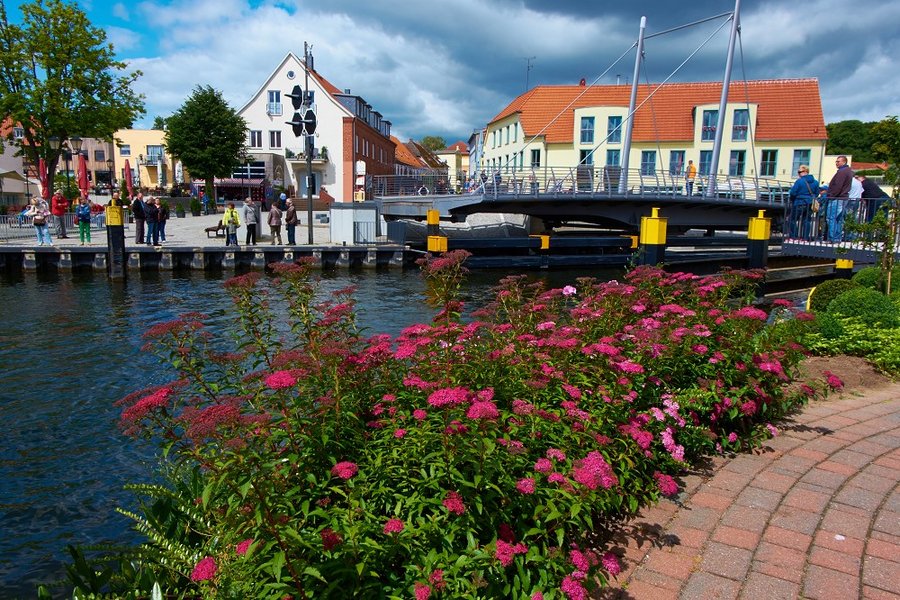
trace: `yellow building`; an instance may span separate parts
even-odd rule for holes
[[[538,86],[516,98],[487,124],[479,170],[498,174],[506,181],[537,181],[542,190],[567,181],[566,186],[596,185],[599,181],[617,179],[616,169],[623,165],[624,128],[628,110],[630,86],[610,85],[602,86]],[[717,178],[739,177],[759,180],[760,188],[792,181],[800,164],[809,164],[811,173],[822,173],[826,133],[817,79],[792,79],[737,82],[730,84]],[[629,187],[646,177],[670,176],[683,180],[689,160],[698,168],[698,179],[708,175],[713,161],[712,153],[717,124],[721,82],[639,85],[629,162]]]
[[[130,129],[115,131],[114,156],[116,179],[120,180],[124,178],[125,161],[128,160],[132,175],[134,186],[158,192],[166,191],[186,176],[181,170],[180,164],[165,152],[164,139],[165,131],[150,129]]]
[[[465,142],[459,141],[443,149],[435,152],[435,155],[441,160],[447,164],[450,184],[452,188],[458,191],[462,189],[464,183],[469,169],[469,149]]]

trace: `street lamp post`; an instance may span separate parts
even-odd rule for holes
[[[114,161],[111,157],[106,160],[106,164],[108,168],[109,183],[110,191],[110,196],[112,196],[115,190],[114,187],[114,180],[113,176],[114,170]]]
[[[30,193],[30,189],[29,172],[26,166],[23,171],[25,177],[26,191],[26,196],[25,200],[27,205],[31,198]]]

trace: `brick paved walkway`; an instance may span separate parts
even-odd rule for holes
[[[685,489],[676,502],[665,501],[648,510],[621,530],[620,546],[626,547],[622,571],[612,588],[603,591],[601,598],[645,600],[690,599],[865,599],[900,598],[900,385],[894,384],[861,397],[849,395],[812,403],[759,452],[728,459],[715,459],[706,473],[684,477]]]

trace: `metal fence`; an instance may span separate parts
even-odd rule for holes
[[[478,174],[460,192],[494,197],[502,195],[520,196],[565,195],[589,194],[594,195],[653,197],[708,197],[752,201],[770,204],[781,204],[786,201],[792,182],[766,178],[756,178],[721,175],[711,179],[707,176],[699,176],[692,182],[687,181],[683,174],[654,169],[633,169],[628,171],[627,183],[620,193],[623,173],[620,167],[580,165],[575,167],[547,167],[523,169],[506,169]],[[391,175],[374,177],[371,191],[374,195],[383,197],[402,196],[442,196],[457,193],[448,183],[445,175],[437,174],[420,175]]]
[[[32,223],[32,216],[15,215],[0,215],[0,242],[4,243],[13,241],[32,240],[36,239],[35,229]],[[91,230],[105,230],[105,213],[98,213],[91,216]],[[66,213],[64,217],[67,231],[76,235],[78,231],[74,213]],[[51,236],[56,234],[56,218],[54,215],[49,222]]]
[[[785,245],[791,246],[791,254],[802,254],[818,256],[836,257],[854,255],[860,258],[883,251],[883,237],[886,232],[892,238],[896,256],[900,257],[900,215],[889,199],[867,199],[855,200],[826,198],[820,201],[819,211],[813,213],[808,206],[799,207],[785,206],[783,232]],[[879,234],[855,231],[853,225],[871,223],[878,212],[886,216],[889,230]]]

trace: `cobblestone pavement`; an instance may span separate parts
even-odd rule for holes
[[[599,597],[618,600],[719,599],[900,599],[900,383],[859,395],[849,395],[811,403],[758,452],[713,461],[706,472],[684,477],[685,488],[676,501],[663,501],[620,530],[620,546],[626,547],[621,575]]]

